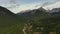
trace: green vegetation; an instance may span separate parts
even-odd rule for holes
[[[22,17],[19,18],[19,20],[17,16],[16,19],[14,15],[14,17],[4,16],[0,16],[0,34],[22,34],[22,30],[24,21]]]
[[[60,30],[60,14],[57,13],[56,15],[52,16],[47,15],[45,14],[41,16],[33,16],[31,19],[31,20],[33,24],[33,29],[36,31],[43,31],[46,33],[44,34],[48,34],[46,32],[49,32],[54,31],[59,32]],[[39,29],[36,28],[39,27]],[[42,27],[43,29],[44,30],[41,29]],[[40,13],[40,15],[41,15],[41,14]]]
[[[1,9],[1,7],[0,8],[1,10],[0,11],[1,11],[0,14],[0,34],[23,34],[22,30],[24,26],[25,23],[32,23],[33,27],[33,31],[41,31],[46,32],[51,31],[60,31],[60,14],[59,13],[55,14],[57,15],[51,16],[47,13],[42,11],[40,12],[39,10],[35,10],[39,12],[34,13],[31,17],[24,17],[16,15],[10,12],[2,12],[3,11],[7,11],[2,9],[4,8]],[[39,27],[38,29],[36,28]],[[6,13],[6,14],[5,15],[5,13]],[[41,30],[41,28],[42,28],[42,29]],[[45,33],[45,34],[46,34],[47,33]]]
[[[13,13],[7,9],[3,7],[0,6],[0,34],[23,34],[22,30],[24,21],[24,18],[17,15]]]

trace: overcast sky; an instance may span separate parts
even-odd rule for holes
[[[7,8],[14,13],[18,13],[18,12],[31,9],[35,9],[41,7],[42,6],[46,9],[50,9],[60,7],[60,0],[0,0],[0,6],[6,7]]]

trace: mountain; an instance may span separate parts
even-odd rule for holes
[[[41,7],[41,8],[36,9],[32,10],[25,11],[24,13],[16,13],[21,16],[28,17],[35,16],[36,15],[37,16],[42,14],[42,13],[46,14],[46,10],[45,9]]]
[[[6,8],[5,8],[1,6],[0,7],[0,16],[9,15],[13,15],[15,13],[13,13]]]
[[[0,34],[22,34],[22,28],[24,21],[23,17],[21,17],[11,12],[11,11],[4,7],[0,6]]]
[[[46,10],[41,7],[41,8],[36,9],[27,11],[28,12],[20,13],[17,14],[25,18],[26,19],[25,22],[28,23],[32,23],[33,25],[33,30],[36,31],[41,31],[40,27],[41,29],[42,27],[44,32],[46,34],[48,33],[46,32],[51,32],[49,31],[53,32],[57,31],[58,33],[60,30],[60,14],[59,9],[56,10],[55,8],[49,11],[51,11],[51,12],[47,12],[47,10]],[[55,12],[52,12],[53,10]],[[56,12],[56,14],[53,13]],[[39,27],[39,29],[37,29],[38,27]],[[51,14],[50,15],[50,13],[51,13]]]
[[[37,9],[24,11],[23,13],[18,13],[18,15],[28,17],[29,15],[29,17],[36,14],[37,12],[38,14],[38,16],[41,12],[44,13],[48,13],[51,17],[52,16],[58,13],[60,13],[60,8],[54,8],[51,10],[45,10],[45,9],[41,7]],[[49,12],[47,12],[47,11],[48,11]]]
[[[60,31],[60,12],[56,13],[56,15],[53,16],[50,16],[51,14],[49,12],[47,12],[48,11],[41,7],[37,9],[34,9],[34,10],[29,10],[23,13],[18,13],[18,14],[15,14],[10,11],[10,10],[8,10],[7,8],[4,8],[4,7],[0,6],[0,34],[23,34],[22,29],[23,29],[25,23],[32,23],[33,24],[33,29],[34,31],[41,31],[41,29],[37,29],[38,26],[39,28],[43,27],[44,29],[43,31],[47,32],[47,31]],[[56,10],[56,9],[53,9],[49,11]],[[54,12],[52,12],[52,15],[53,15]],[[58,10],[58,9],[57,9]],[[56,12],[56,11],[55,11]],[[50,15],[49,14],[50,14]]]
[[[53,9],[49,11],[50,15],[52,16],[60,13],[60,8],[53,8]]]

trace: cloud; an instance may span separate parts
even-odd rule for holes
[[[53,4],[45,6],[44,8],[47,9],[57,8],[60,7],[60,1],[58,2],[57,2]]]
[[[10,10],[15,13],[17,13],[21,11],[28,10],[36,9],[40,7],[40,3],[36,3],[34,4],[30,4],[20,5],[16,7],[11,8],[7,8]],[[35,6],[38,5],[37,7]]]
[[[60,2],[56,1],[57,2],[53,1],[55,2],[46,2],[42,4],[43,3],[40,4],[39,2],[35,3],[26,4],[22,5],[20,5],[17,7],[7,8],[10,10],[15,13],[17,13],[24,10],[36,9],[43,5],[44,8],[47,9],[49,8],[50,9],[57,7],[60,7],[59,3],[60,5]],[[16,6],[17,6],[17,5],[16,4]]]
[[[46,0],[45,1],[42,5],[42,7],[53,4],[55,4],[55,3],[60,1],[60,0],[49,0],[51,1]]]
[[[59,6],[60,2],[57,1],[60,1],[60,0],[0,0],[0,5],[5,7],[12,11],[12,12],[17,13],[23,10],[34,9],[36,9],[40,7],[41,6],[42,6],[47,9],[47,6],[50,10],[51,9],[55,7],[59,7],[60,5]]]

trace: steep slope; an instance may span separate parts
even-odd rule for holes
[[[0,34],[22,34],[22,29],[23,23],[24,21],[22,17],[20,17],[17,15],[13,13],[7,9],[1,6],[0,7]]]
[[[9,15],[13,15],[13,13],[7,9],[1,6],[0,7],[0,16],[2,16],[6,15],[4,16]]]

